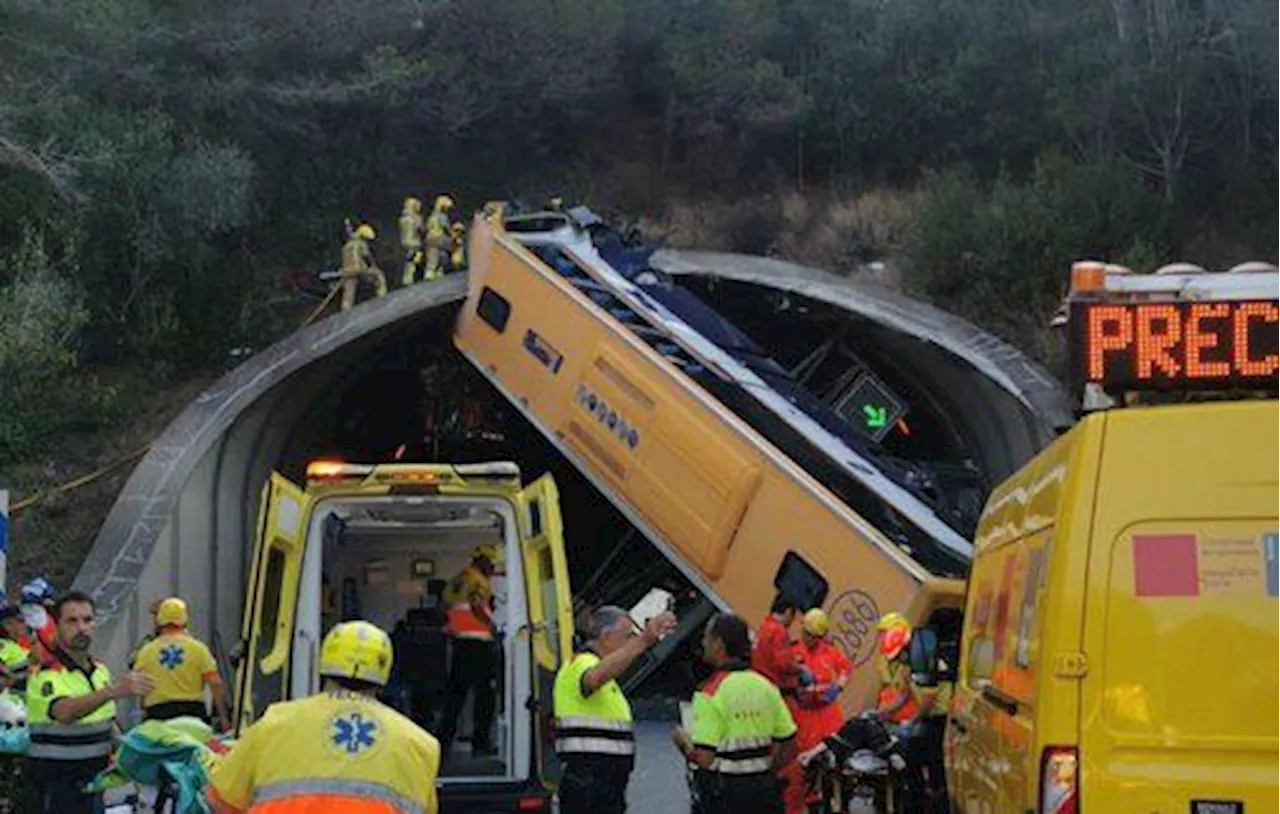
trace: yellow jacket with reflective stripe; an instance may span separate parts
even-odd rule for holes
[[[556,722],[556,750],[560,755],[580,754],[626,756],[634,755],[634,743],[632,713],[629,703],[616,681],[611,680],[589,695],[584,695],[582,682],[585,674],[601,662],[595,653],[586,652],[577,654],[557,672],[554,685],[553,703]]]
[[[422,246],[422,232],[424,224],[422,215],[414,213],[406,213],[401,216],[399,220],[400,238],[402,247],[406,249],[416,249]]]
[[[353,237],[344,244],[342,252],[342,273],[346,275],[353,275],[363,272],[371,267],[372,253],[366,241],[359,237]]]
[[[84,671],[62,654],[55,654],[55,664],[43,666],[29,675],[27,690],[27,712],[31,741],[28,753],[31,758],[43,760],[74,761],[104,758],[112,752],[114,746],[112,734],[116,709],[114,701],[109,701],[73,723],[58,723],[51,718],[50,709],[58,699],[84,696],[111,684],[111,674],[106,666],[95,661],[91,672]]]
[[[30,651],[26,648],[9,638],[0,638],[0,663],[3,663],[4,670],[18,681],[20,686],[24,687],[30,664]]]
[[[735,665],[733,669],[722,669],[705,682],[694,695],[692,707],[693,721],[690,737],[695,747],[714,751],[716,757],[709,771],[729,775],[755,775],[770,771],[773,744],[791,739],[796,735],[796,725],[777,687],[760,673]]]
[[[244,731],[229,754],[216,765],[210,779],[210,796],[231,809],[262,814],[316,814],[329,811],[356,814],[433,814],[437,811],[436,784],[441,754],[438,741],[399,713],[364,695],[335,691],[270,706],[262,719]]]

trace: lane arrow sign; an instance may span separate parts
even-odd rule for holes
[[[876,429],[884,428],[887,424],[887,410],[884,406],[878,407],[871,404],[863,404],[862,409],[865,417],[867,428]]]

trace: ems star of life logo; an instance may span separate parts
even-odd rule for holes
[[[380,724],[360,710],[349,710],[333,716],[329,719],[328,743],[332,750],[349,757],[365,756],[379,747],[382,741]]]
[[[161,650],[158,659],[161,666],[168,670],[173,670],[181,666],[184,660],[184,652],[182,648],[175,644],[171,644]]]

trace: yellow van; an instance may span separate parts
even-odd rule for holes
[[[1089,415],[993,492],[979,526],[963,624],[961,661],[946,738],[948,791],[960,814],[1139,812],[1143,814],[1252,814],[1277,811],[1277,647],[1277,485],[1280,406],[1272,400],[1119,409]]]
[[[370,465],[313,460],[303,487],[272,471],[262,493],[256,545],[252,555],[234,697],[237,731],[260,717],[270,703],[314,694],[320,687],[316,661],[319,642],[335,621],[365,618],[391,631],[395,651],[393,680],[384,699],[437,732],[447,688],[449,650],[439,598],[445,582],[470,562],[478,546],[497,548],[503,561],[495,576],[493,620],[499,632],[494,680],[497,712],[490,737],[495,753],[469,754],[459,745],[444,764],[439,782],[441,804],[451,812],[548,811],[560,767],[553,748],[550,699],[553,677],[572,646],[572,610],[557,487],[549,473],[524,486],[515,463],[429,464],[403,463]],[[463,711],[462,739],[471,731],[469,705]]]

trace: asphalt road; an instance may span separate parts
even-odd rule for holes
[[[689,814],[688,788],[682,758],[667,736],[675,723],[648,721],[637,721],[636,726],[637,754],[636,763],[628,789],[629,811],[639,814]]]

